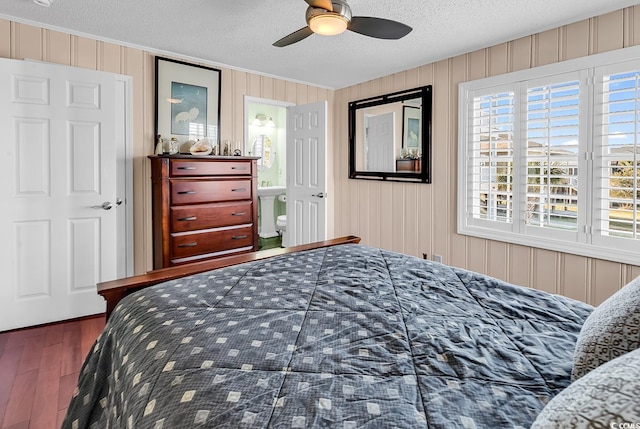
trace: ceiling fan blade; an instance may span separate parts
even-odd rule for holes
[[[307,26],[300,29],[288,35],[273,43],[273,46],[280,47],[284,47],[300,41],[310,36],[314,32]]]
[[[412,31],[412,27],[396,21],[381,18],[356,16],[351,19],[348,29],[355,32],[368,36],[383,39],[399,39],[405,36]]]
[[[305,0],[308,5],[315,8],[319,8],[324,9],[328,11],[333,11],[333,6],[331,0]]]

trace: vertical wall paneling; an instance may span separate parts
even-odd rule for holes
[[[624,284],[622,278],[622,265],[610,261],[594,260],[592,274],[592,286],[593,290],[591,290],[593,305],[598,305],[615,292]]]
[[[83,37],[78,36],[74,36],[71,38],[72,42],[72,65],[78,67],[90,69],[97,69],[97,41]]]
[[[629,38],[627,46],[632,46],[640,44],[640,7],[634,7],[632,8],[626,9],[627,14],[630,18],[626,22],[629,26],[628,30]]]
[[[5,58],[11,58],[11,22],[7,20],[0,18],[0,57]]]
[[[563,45],[563,60],[573,59],[589,55],[589,38],[584,36],[589,34],[589,21],[581,21],[566,26],[564,29]]]
[[[529,68],[531,67],[532,37],[524,37],[511,42],[509,53],[510,71],[515,71]]]
[[[418,215],[418,190],[420,186],[417,184],[405,185],[404,205],[403,226],[403,238],[404,236],[403,252],[412,255],[417,256],[421,254],[418,241],[418,236],[416,233],[416,227],[420,221]]]
[[[510,244],[509,247],[510,252],[509,265],[509,271],[507,280],[514,284],[530,286],[532,283],[531,277],[533,260],[532,255],[533,249],[523,246]]]
[[[624,27],[623,10],[620,10],[597,17],[596,44],[597,52],[600,53],[621,48],[624,47]]]
[[[502,44],[494,46],[488,49],[489,61],[489,74],[494,75],[503,74],[509,71],[508,62],[508,46],[507,42]]]
[[[247,95],[257,97],[259,97],[260,91],[260,76],[252,74],[246,73],[245,75],[247,79]]]
[[[450,153],[448,149],[451,139],[450,129],[446,126],[449,116],[449,107],[454,94],[450,92],[449,71],[449,61],[441,61],[435,64],[434,75],[433,110],[433,123],[443,124],[442,126],[434,127],[432,133],[433,143],[432,148],[433,164],[432,180],[439,185],[433,187],[435,200],[433,232],[434,240],[434,247],[433,252],[444,257],[443,262],[447,262],[449,251],[450,222],[454,222],[455,217],[449,215],[452,211],[455,193],[451,192],[449,167],[456,164],[450,158]]]
[[[22,24],[16,24],[13,26],[12,41],[13,45],[11,58],[41,60],[43,59],[43,52],[42,33],[44,30],[30,25]]]
[[[490,241],[488,242],[487,263],[487,268],[486,273],[494,277],[505,279],[508,274],[509,261],[508,244],[502,242]]]
[[[457,156],[458,152],[457,137],[458,120],[457,116],[458,106],[458,102],[457,91],[458,83],[466,80],[467,66],[467,55],[461,55],[450,60],[449,75],[449,88],[450,96],[448,114],[448,125],[450,138],[453,142],[449,145],[449,158],[451,161],[448,167],[450,187],[454,188],[457,187]],[[447,259],[448,264],[460,267],[466,266],[466,237],[456,234],[457,228],[455,218],[449,223],[449,239],[450,243],[449,252]],[[451,213],[456,213],[457,207],[457,197],[451,198]]]
[[[144,154],[153,152],[155,148],[155,64],[154,57],[150,55],[145,55],[139,60],[135,58],[128,58],[135,53],[130,49],[122,47],[120,51],[120,69],[122,74],[132,74],[127,71],[127,67],[131,67],[141,61],[142,65],[140,72],[135,74],[133,88],[135,92],[133,103],[134,114],[141,111],[139,120],[134,117],[134,124],[142,122],[141,131],[134,125],[134,142],[141,141],[141,145],[134,146],[134,272],[144,272],[153,266],[152,242],[153,238],[152,223],[152,208],[150,182],[151,172],[150,165]],[[153,100],[149,103],[143,103],[143,100]],[[135,149],[142,145],[141,151]]]
[[[407,187],[413,185],[402,183],[391,183],[392,191],[391,189],[392,197],[391,203],[392,211],[392,223],[390,224],[391,236],[391,249],[397,251],[401,252],[405,251],[405,236],[406,224],[405,213],[410,208],[406,205],[405,192]]]
[[[335,129],[335,112],[331,115],[327,115],[327,127],[326,164],[326,189],[328,196],[326,200],[326,208],[327,212],[326,221],[326,229],[327,237],[335,237],[335,218],[333,215],[335,208],[335,203],[333,199],[335,192],[334,172],[333,165],[334,150],[335,146],[341,144],[346,145],[347,141],[344,137],[336,139],[336,135],[330,131]],[[335,106],[335,101],[334,92],[323,88],[317,95],[316,101],[327,100],[327,106]],[[280,88],[284,88],[280,81],[276,80],[274,86],[276,91]]]
[[[557,254],[558,253],[542,249],[536,249],[533,251],[534,257],[534,282],[532,286],[537,289],[552,293],[558,293],[557,278],[557,272],[558,265]]]
[[[487,260],[487,241],[483,239],[474,237],[467,237],[467,266],[465,268],[479,272],[486,272]]]
[[[155,81],[155,70],[153,64],[153,59],[142,51],[130,48],[122,48],[121,61],[121,74],[132,76],[132,101],[133,167],[134,255],[134,272],[139,274],[152,268],[151,225],[151,211],[150,168],[146,156],[152,153],[155,139],[155,122],[154,118],[155,106],[155,85],[148,86],[147,83]]]
[[[221,109],[220,138],[221,143],[227,140],[231,140],[234,133],[234,118],[238,117],[242,118],[242,123],[240,127],[244,127],[244,96],[248,95],[248,89],[249,83],[247,77],[247,73],[239,71],[237,72],[222,71],[222,80],[221,84],[222,88],[230,88],[226,91],[222,91],[221,96],[221,106],[236,106],[232,109]],[[242,130],[241,138],[238,139],[244,139],[244,130]],[[243,102],[233,102],[240,99]],[[246,142],[248,145],[252,142]]]
[[[563,257],[563,265],[560,294],[585,302],[588,301],[587,291],[589,290],[589,285],[590,279],[587,274],[588,272],[588,258],[580,256],[565,254]]]
[[[70,35],[52,30],[46,30],[45,33],[46,47],[43,60],[48,62],[65,65],[71,65],[71,53],[69,48],[70,44]]]
[[[387,249],[393,249],[393,239],[394,229],[393,224],[394,220],[393,215],[394,215],[393,204],[393,184],[388,182],[380,183],[380,190],[379,199],[381,204],[379,208],[380,212],[380,246]]]
[[[535,55],[536,61],[535,66],[539,66],[558,62],[560,58],[560,29],[553,29],[540,33],[538,33],[536,38],[537,42],[536,46],[537,50]]]
[[[118,46],[110,43],[104,42],[100,42],[98,45],[99,52],[98,61],[98,69],[109,72],[118,74],[122,74],[121,63],[121,48]]]
[[[487,57],[486,50],[483,49],[467,54],[468,60],[467,64],[468,68],[467,76],[468,80],[473,80],[483,78],[487,76]]]

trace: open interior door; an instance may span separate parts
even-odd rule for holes
[[[288,107],[287,148],[287,221],[288,243],[282,243],[285,247],[309,243],[326,239],[327,206],[326,175],[327,101],[320,101],[315,103]]]

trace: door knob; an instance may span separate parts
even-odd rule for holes
[[[93,208],[97,208],[105,210],[111,210],[109,209],[113,208],[113,205],[110,201],[106,201],[99,206],[93,206]]]
[[[312,194],[313,197],[323,198],[327,195],[325,193],[321,192],[317,194]]]
[[[113,209],[114,205],[110,201],[106,201],[101,204],[102,205],[96,206],[92,206],[92,208],[107,210]],[[116,202],[115,205],[116,207],[120,206],[123,202],[124,201],[120,198],[116,198]]]

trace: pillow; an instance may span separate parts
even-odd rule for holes
[[[640,390],[640,348],[600,366],[570,385],[556,396],[545,406],[532,425],[530,429],[567,428],[605,428],[622,427],[621,423],[632,424],[640,422],[640,402],[637,397]]]
[[[640,347],[640,276],[629,283],[610,297],[593,311],[585,321],[577,340],[574,357],[574,363],[572,371],[572,380],[575,381],[597,367],[615,358]]]

